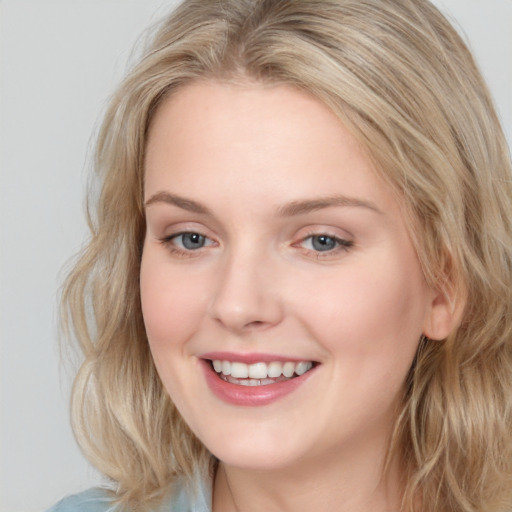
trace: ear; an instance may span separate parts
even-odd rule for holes
[[[441,340],[446,338],[460,325],[466,301],[465,294],[461,292],[457,293],[454,289],[445,289],[439,290],[432,290],[430,300],[430,305],[426,315],[423,329],[423,333],[428,339],[437,340]]]

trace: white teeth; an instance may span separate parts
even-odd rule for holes
[[[231,373],[231,362],[227,361],[223,361],[221,362],[222,368],[222,373],[225,375],[230,375]]]
[[[283,375],[286,377],[292,377],[295,371],[295,363],[291,362],[285,362],[283,366]]]
[[[312,368],[312,363],[310,362],[300,362],[296,365],[295,369],[295,373],[299,376],[305,373]]]
[[[247,379],[245,380],[240,380],[239,383],[240,385],[251,386],[259,386],[260,384],[260,380],[252,379]]]
[[[280,376],[282,373],[282,366],[281,362],[275,361],[273,361],[267,365],[267,373],[268,377],[272,378],[276,378]]]
[[[248,372],[248,376],[253,379],[263,379],[267,377],[267,368],[265,363],[259,362],[261,363],[257,363],[249,365]]]
[[[312,361],[290,362],[285,362],[273,361],[269,363],[260,362],[254,363],[249,365],[241,362],[234,362],[223,360],[212,360],[214,370],[218,373],[222,373],[225,376],[230,376],[236,379],[246,379],[245,381],[241,381],[242,385],[263,385],[275,382],[272,379],[280,378],[282,374],[285,378],[290,378],[295,374],[298,376],[302,375],[311,369],[313,365]]]
[[[249,377],[249,368],[247,364],[239,362],[232,362],[231,365],[231,376],[235,378],[240,379]]]

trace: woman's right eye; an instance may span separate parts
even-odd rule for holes
[[[163,244],[169,246],[173,251],[185,253],[198,250],[208,246],[214,245],[215,242],[206,236],[196,232],[181,232],[164,238],[161,240]]]
[[[188,250],[194,250],[202,248],[205,244],[206,240],[205,236],[198,233],[183,233],[178,235],[175,235],[172,239],[177,245]]]

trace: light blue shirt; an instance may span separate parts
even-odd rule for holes
[[[184,485],[180,485],[179,481],[175,486],[171,498],[166,500],[157,508],[152,510],[152,512],[211,512],[212,491],[210,482],[205,482],[201,480],[198,485],[197,492],[193,493]],[[81,493],[67,497],[60,501],[46,512],[121,512],[119,508],[113,502],[112,494],[105,489],[93,488]]]

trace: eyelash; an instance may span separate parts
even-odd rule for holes
[[[179,256],[186,257],[193,257],[197,254],[194,254],[198,252],[205,247],[208,247],[215,244],[213,240],[199,232],[195,231],[183,231],[160,239],[160,242],[173,253]],[[197,235],[201,237],[206,241],[212,242],[202,246],[195,249],[190,249],[184,248],[177,246],[175,240],[186,235]]]
[[[326,251],[316,250],[313,248],[304,248],[309,252],[313,252],[318,259],[327,258],[332,257],[338,255],[340,251],[347,252],[354,246],[354,242],[349,240],[344,239],[328,233],[321,233],[315,232],[307,235],[294,245],[298,245],[304,247],[304,243],[310,239],[313,244],[313,239],[317,239],[324,238],[334,241],[335,247]]]
[[[310,253],[314,253],[318,259],[327,258],[337,255],[340,251],[347,252],[354,246],[354,242],[326,233],[319,233],[315,232],[307,235],[298,242],[294,243],[293,246],[299,246],[306,250]],[[179,256],[186,257],[193,257],[203,248],[215,245],[213,240],[199,232],[195,231],[185,231],[170,235],[159,240],[165,246],[173,253]],[[175,240],[186,235],[196,235],[200,237],[204,240],[205,244],[195,249],[177,246]],[[304,247],[304,243],[309,240],[313,245],[313,240],[322,238],[328,239],[334,242],[335,247],[324,251]],[[181,245],[184,244],[182,239]]]

